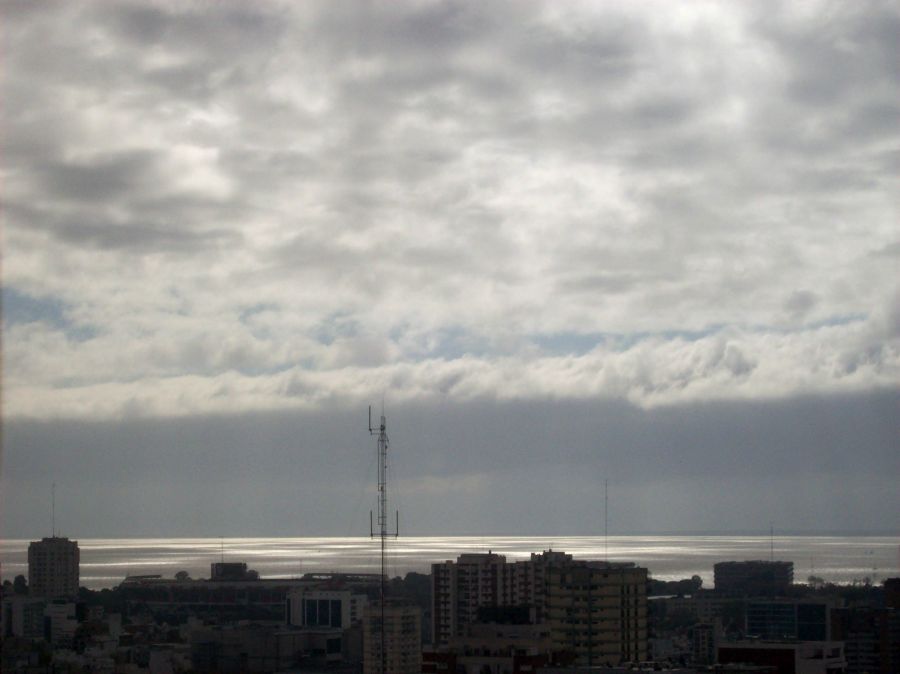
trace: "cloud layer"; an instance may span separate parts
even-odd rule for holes
[[[8,3],[5,7],[2,137],[5,415],[12,417],[114,419],[352,404],[387,392],[396,400],[623,399],[643,407],[725,398],[765,399],[823,392],[863,392],[896,386],[900,372],[900,297],[895,275],[900,251],[894,183],[898,165],[897,8],[887,3],[490,3],[215,3]]]
[[[772,521],[780,531],[895,531],[900,497],[895,485],[900,465],[893,414],[898,399],[892,394],[833,394],[774,401],[703,402],[645,410],[621,401],[497,401],[393,403],[388,411],[390,508],[398,507],[406,534],[601,534],[603,530],[603,481],[610,480],[612,532],[767,531]],[[57,523],[71,536],[240,536],[367,535],[367,511],[375,505],[375,443],[367,434],[365,409],[331,404],[328,409],[110,421],[11,421],[4,430],[10,451],[3,467],[4,533],[10,537],[29,537],[49,529],[50,475],[57,481]]]

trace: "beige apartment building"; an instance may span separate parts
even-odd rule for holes
[[[438,649],[452,649],[453,644],[468,635],[471,626],[492,619],[488,610],[504,607],[528,608],[528,622],[548,626],[552,652],[569,654],[579,664],[616,664],[647,659],[647,569],[628,564],[576,560],[564,552],[548,551],[532,555],[531,559],[510,563],[501,554],[461,554],[456,562],[448,561],[432,565],[432,644]]]
[[[572,653],[577,665],[615,665],[625,662],[640,662],[648,659],[647,636],[647,569],[629,565],[607,564],[600,562],[576,562],[570,565],[549,569],[547,587],[547,619],[553,651]]]
[[[453,638],[465,635],[467,626],[478,622],[479,609],[494,607],[530,606],[532,610],[532,622],[538,623],[544,620],[547,572],[550,567],[572,563],[572,556],[565,553],[550,551],[531,555],[530,559],[508,563],[505,556],[490,552],[459,555],[456,562],[448,561],[432,565],[432,637],[434,645],[447,645]]]

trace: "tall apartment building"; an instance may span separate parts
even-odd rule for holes
[[[29,588],[31,596],[53,598],[76,597],[79,589],[79,571],[80,555],[77,541],[71,541],[67,538],[54,536],[30,543],[28,550]]]
[[[435,644],[446,645],[452,637],[461,636],[466,625],[476,622],[478,607],[501,605],[502,576],[506,561],[506,556],[490,553],[484,554],[464,554],[459,556],[456,562],[448,561],[432,565],[432,637]]]
[[[449,561],[432,566],[432,599],[433,639],[435,647],[446,648],[460,638],[492,608],[507,607],[528,607],[531,622],[549,626],[552,650],[572,653],[579,664],[614,664],[647,659],[647,570],[629,565],[579,561],[562,552],[547,551],[541,554],[533,554],[529,560],[507,563],[504,556],[491,553],[461,555],[456,562]]]
[[[467,626],[478,622],[478,610],[495,607],[528,606],[533,610],[532,622],[544,621],[547,573],[551,567],[572,563],[572,555],[550,550],[539,554],[532,554],[530,559],[509,563],[504,556],[492,552],[460,555],[456,562],[448,561],[432,565],[432,634],[435,645],[446,645],[455,637],[464,636]]]
[[[895,674],[900,671],[900,609],[883,607],[859,606],[852,606],[845,608],[834,608],[831,613],[832,617],[833,639],[844,643],[847,665],[846,674]]]
[[[647,621],[647,569],[630,565],[610,564],[599,562],[576,562],[549,569],[547,583],[547,619],[553,649],[573,654],[577,665],[616,665],[623,662],[635,662],[648,660]]]
[[[515,562],[507,565],[504,577],[504,601],[509,605],[517,606],[526,605],[532,606],[534,610],[534,622],[545,622],[548,573],[551,568],[559,568],[568,564],[574,563],[572,555],[562,552],[549,550],[538,554],[532,553],[529,560]]]
[[[386,600],[383,611],[380,600],[368,604],[364,610],[363,625],[363,674],[420,674],[422,670],[421,623],[421,608],[407,602]],[[384,630],[384,650],[382,651],[382,630]],[[382,652],[386,653],[383,661]]]

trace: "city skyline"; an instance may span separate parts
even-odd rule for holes
[[[45,534],[51,483],[57,483],[58,525],[69,537],[365,534],[374,497],[365,408],[384,399],[392,439],[391,488],[408,532],[602,534],[604,480],[610,482],[612,531],[802,531],[891,531],[899,508],[900,290],[896,277],[900,247],[896,223],[898,8],[890,3],[490,3],[183,5],[161,2],[5,3],[2,146],[3,438],[0,533],[13,538]]]

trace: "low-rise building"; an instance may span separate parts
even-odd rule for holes
[[[290,629],[281,624],[273,622],[265,623],[258,623],[205,626],[192,630],[189,639],[193,670],[199,674],[210,674],[270,672],[292,668],[311,667],[327,668],[342,662],[342,637],[340,629]]]
[[[846,670],[846,662],[843,642],[833,641],[812,642],[808,641],[763,641],[748,640],[720,644],[718,648],[718,662],[722,664],[737,663],[750,664],[776,667],[776,674],[844,674]]]
[[[778,598],[763,600],[756,599],[748,601],[746,611],[746,634],[750,637],[772,640],[782,639],[806,641],[826,641],[831,639],[831,612],[837,605],[836,600],[797,598]]]
[[[335,590],[328,590],[312,588],[302,588],[288,593],[286,601],[286,623],[291,626],[306,627],[332,627],[345,629],[362,620],[364,609],[368,602],[368,595],[361,593],[356,593],[349,589]]]
[[[714,565],[714,581],[716,593],[729,596],[752,597],[782,596],[787,592],[793,582],[793,562],[785,561],[733,561],[721,562]]]
[[[19,637],[29,639],[45,639],[44,612],[48,601],[39,597],[17,596],[11,596],[3,598],[2,605],[2,637]]]

